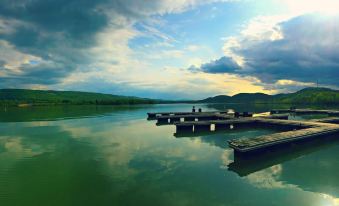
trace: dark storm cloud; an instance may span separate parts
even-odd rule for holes
[[[2,81],[2,87],[17,85],[34,84],[41,84],[46,85],[55,84],[61,81],[70,74],[80,69],[83,71],[88,69],[88,65],[92,62],[94,57],[86,51],[97,44],[96,35],[108,27],[119,29],[129,24],[138,18],[142,18],[162,7],[159,3],[136,1],[102,0],[2,0],[0,4],[0,19],[7,21],[6,27],[11,27],[11,32],[4,32],[0,33],[0,41],[7,41],[16,51],[26,54],[32,55],[42,59],[44,63],[38,64],[24,64],[20,66],[21,73],[11,72],[4,68],[5,63],[0,65],[0,69],[7,72],[5,77],[0,77],[0,81]],[[116,62],[113,58],[111,62]]]
[[[7,0],[3,0],[0,6],[0,14],[2,17],[15,19],[30,23],[42,30],[48,32],[64,32],[65,37],[75,39],[89,36],[90,35],[101,29],[107,24],[108,20],[106,16],[101,12],[97,8],[107,2],[106,0],[83,0],[79,1],[75,0],[23,0],[19,1]]]
[[[240,42],[240,48],[233,48],[233,52],[238,55],[244,57],[245,61],[245,65],[241,70],[235,69],[230,69],[229,65],[218,64],[217,69],[215,64],[205,64],[200,68],[202,72],[215,73],[215,69],[219,73],[229,73],[241,75],[255,76],[265,83],[271,84],[279,80],[285,79],[303,82],[314,82],[318,81],[323,84],[339,86],[339,54],[339,16],[326,17],[318,15],[305,15],[294,18],[279,25],[283,35],[282,39],[273,41],[268,39],[249,43],[246,39]],[[219,60],[221,61],[226,58],[223,57]]]
[[[95,43],[92,38],[97,32],[102,30],[109,24],[117,27],[121,27],[125,24],[137,19],[144,18],[153,14],[166,12],[166,1],[152,1],[120,0],[2,0],[0,6],[0,18],[9,19],[13,19],[23,22],[14,34],[2,35],[0,37],[8,40],[17,47],[31,47],[37,43],[40,47],[42,43],[46,46],[50,45],[55,46],[55,41],[60,41],[60,36],[73,46],[80,47],[89,47],[91,43]],[[114,18],[119,19],[118,17],[123,17],[124,20],[114,22]],[[170,7],[170,10],[176,10],[175,4],[173,2],[173,8]],[[47,37],[49,41],[42,41]]]
[[[0,27],[0,40],[8,42],[14,50],[24,54],[31,55],[43,59],[43,64],[24,64],[20,66],[21,73],[12,73],[5,69],[4,64],[0,67],[0,71],[6,71],[7,75],[2,75],[1,79],[3,87],[7,86],[4,82],[20,84],[53,84],[62,81],[66,76],[79,70],[87,70],[90,64],[96,61],[95,57],[87,51],[97,45],[97,34],[107,28],[112,30],[124,28],[134,23],[135,21],[142,20],[152,15],[178,11],[184,7],[189,6],[195,2],[179,2],[173,3],[169,1],[125,0],[1,0],[0,7],[0,24],[3,20],[5,26]],[[114,58],[114,54],[112,54],[112,62],[117,62]],[[1,32],[5,30],[8,32]]]
[[[231,58],[227,57],[223,57],[217,60],[214,60],[208,63],[201,65],[200,69],[204,72],[209,73],[233,73],[237,72],[240,68],[236,62]]]
[[[23,64],[20,69],[24,72],[17,74],[13,74],[1,78],[2,83],[5,87],[7,81],[10,85],[17,84],[42,84],[47,85],[57,83],[69,74],[77,69],[78,64],[82,64],[87,63],[88,59],[81,50],[85,49],[95,44],[94,38],[96,33],[100,31],[106,27],[109,20],[107,16],[101,11],[99,7],[107,2],[106,0],[95,1],[89,0],[83,0],[79,1],[71,0],[3,0],[0,5],[0,18],[6,20],[20,22],[13,26],[15,31],[0,34],[0,40],[4,40],[8,42],[18,51],[25,54],[29,54],[43,59],[45,63],[39,64]]]

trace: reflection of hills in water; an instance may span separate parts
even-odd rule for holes
[[[91,117],[104,116],[109,115],[113,115],[117,114],[121,118],[123,112],[123,117],[127,119],[131,116],[131,111],[133,111],[133,118],[135,118],[135,114],[140,115],[140,119],[145,117],[145,111],[152,106],[133,105],[135,106],[94,106],[88,105],[89,106],[71,105],[68,106],[47,106],[29,107],[23,108],[15,107],[1,108],[0,113],[0,122],[14,122],[37,121],[46,121],[67,119],[71,119]]]

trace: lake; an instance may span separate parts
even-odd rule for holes
[[[146,112],[171,111],[190,111],[193,105],[188,104],[174,104],[168,105],[112,106],[68,106],[17,108],[1,108],[0,115],[0,206],[47,206],[128,205],[195,205],[285,205],[339,205],[339,142],[334,136],[325,142],[308,143],[302,146],[293,146],[282,151],[250,162],[234,162],[233,150],[228,147],[226,140],[243,137],[251,137],[278,132],[270,128],[245,128],[215,133],[176,138],[174,125],[156,126],[154,121],[146,121]],[[288,108],[288,105],[237,105],[195,105],[206,111],[233,109],[240,111],[264,112],[274,108]]]

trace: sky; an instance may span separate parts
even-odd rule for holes
[[[87,91],[123,95],[167,99],[200,99],[221,94],[232,95],[242,92],[263,92],[269,94],[293,92],[306,87],[322,86],[339,89],[339,0],[95,0],[0,0],[0,88],[18,88]]]

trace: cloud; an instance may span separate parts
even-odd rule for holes
[[[241,69],[240,67],[232,58],[224,56],[224,57],[221,58],[210,62],[205,64],[202,64],[200,68],[203,72],[210,73],[236,73]]]
[[[257,78],[264,84],[269,86],[283,80],[289,80],[292,82],[299,82],[299,85],[313,83],[318,80],[320,84],[329,85],[336,87],[339,86],[339,57],[336,55],[339,51],[339,16],[323,16],[316,14],[309,14],[292,18],[287,20],[283,18],[279,22],[274,24],[270,23],[263,27],[259,26],[253,26],[253,21],[242,33],[239,37],[230,39],[234,42],[226,42],[224,50],[226,50],[226,56],[210,63],[204,64],[200,67],[200,71],[208,73],[226,73],[235,74],[241,76],[251,76]],[[235,57],[239,57],[244,61],[240,69],[230,67],[229,62],[236,61]]]
[[[48,85],[61,84],[67,80],[72,74],[88,72],[88,75],[94,75],[112,77],[115,73],[128,70],[136,65],[140,67],[147,67],[147,63],[140,61],[135,58],[133,51],[130,47],[129,41],[137,36],[142,35],[133,25],[138,22],[150,20],[156,15],[162,15],[172,13],[178,13],[202,4],[214,2],[216,0],[204,1],[197,0],[175,1],[166,0],[156,1],[114,0],[62,0],[58,1],[46,0],[3,0],[0,5],[0,32],[1,50],[10,49],[11,58],[1,58],[0,77],[1,87],[23,86],[34,84]],[[147,31],[158,37],[165,38],[163,34],[148,25]]]
[[[97,11],[97,4],[92,1],[42,1],[38,0],[32,1],[23,1],[4,1],[0,6],[0,17],[2,24],[0,35],[2,49],[8,49],[13,56],[5,59],[5,68],[0,68],[5,71],[5,75],[0,75],[1,86],[6,87],[21,86],[35,84],[49,85],[58,83],[72,72],[76,71],[79,66],[88,63],[86,54],[83,50],[91,46],[95,43],[94,38],[96,33],[107,25],[108,19],[105,15]]]

